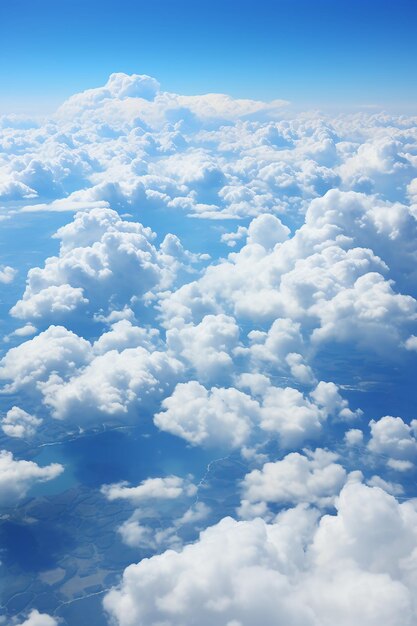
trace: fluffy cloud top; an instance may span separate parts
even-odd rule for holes
[[[14,405],[7,413],[1,422],[1,426],[4,433],[9,436],[20,438],[33,436],[42,422],[42,420],[28,413],[22,409]]]
[[[330,626],[336,622],[344,626],[349,626],[356,621],[364,626],[376,626],[382,623],[392,626],[412,626],[417,616],[414,593],[417,537],[415,529],[417,513],[413,503],[400,504],[391,496],[379,488],[371,488],[354,481],[345,487],[338,498],[336,515],[326,515],[317,522],[317,512],[302,505],[282,513],[269,525],[260,519],[238,522],[228,518],[201,533],[200,540],[178,552],[169,551],[126,568],[121,584],[107,595],[104,602],[106,610],[120,626],[132,626],[139,623],[190,624],[208,625],[213,624],[252,626],[256,624],[292,626]]]
[[[342,399],[335,384],[321,381],[307,397],[297,389],[290,387],[279,387],[271,385],[269,379],[261,375],[251,374],[243,374],[238,381],[242,389],[250,390],[252,395],[235,388],[222,388],[212,387],[209,391],[196,380],[178,384],[170,397],[165,398],[162,403],[162,411],[155,415],[154,422],[161,429],[181,437],[193,444],[238,448],[248,443],[255,432],[260,430],[273,436],[278,434],[281,445],[285,448],[297,447],[307,440],[316,438],[321,432],[323,425],[330,415],[348,418],[354,417],[355,413],[349,409],[347,401]]]
[[[44,613],[40,613],[38,610],[34,609],[30,613],[26,619],[15,626],[58,626],[58,620],[53,617],[49,615]]]
[[[410,461],[417,458],[417,420],[412,420],[411,425],[406,424],[400,417],[385,416],[377,421],[373,420],[370,422],[371,436],[368,447],[371,452],[389,457],[396,460],[403,461]]]
[[[184,384],[180,383],[176,387],[173,394],[162,402],[163,411],[155,415],[155,424],[160,428],[181,437],[194,444],[234,447],[240,447],[249,437],[253,421],[257,421],[259,413],[259,405],[246,394],[234,388],[213,388],[209,391],[195,380]]]
[[[45,482],[53,479],[60,475],[64,470],[62,465],[55,463],[42,467],[31,461],[19,460],[15,460],[12,453],[2,449],[0,452],[0,506],[13,506],[17,501],[25,496],[31,486],[39,482]]]
[[[0,379],[13,381],[5,385],[6,392],[24,391],[40,398],[55,418],[75,420],[82,424],[93,423],[100,417],[131,418],[144,405],[154,406],[161,395],[168,392],[182,374],[183,366],[179,361],[153,343],[159,334],[133,325],[127,320],[119,320],[93,344],[61,326],[50,326],[46,331],[10,350],[0,363]]]
[[[308,503],[322,505],[331,504],[346,480],[346,473],[343,467],[335,462],[338,458],[336,454],[317,448],[314,452],[308,452],[304,455],[297,453],[290,453],[280,461],[266,463],[261,470],[254,470],[247,474],[242,484],[243,501],[242,510],[249,504],[264,502],[281,503],[287,504]]]
[[[155,233],[141,224],[124,220],[114,210],[97,208],[87,212],[76,213],[73,222],[59,229],[55,235],[61,242],[59,256],[47,258],[44,268],[33,268],[28,272],[27,286],[22,299],[10,310],[13,316],[24,319],[53,318],[67,316],[75,310],[90,303],[95,309],[107,308],[110,300],[114,308],[126,305],[133,297],[137,300],[157,286],[164,288],[170,285],[180,267],[184,266],[184,261],[191,261],[192,255],[187,256],[178,239],[171,235],[166,238],[158,250],[152,243]]]
[[[237,344],[239,333],[239,329],[234,318],[224,315],[206,315],[199,324],[170,329],[167,333],[167,347],[177,355],[183,358],[196,372],[200,380],[220,380],[229,374],[234,365],[230,353]]]

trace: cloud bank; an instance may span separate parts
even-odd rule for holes
[[[71,96],[49,120],[0,119],[0,196],[3,224],[32,223],[35,242],[50,239],[48,252],[27,264],[13,258],[0,268],[9,313],[0,366],[3,398],[1,425],[6,442],[0,456],[0,505],[9,508],[27,495],[33,484],[53,479],[64,470],[59,464],[42,467],[7,450],[8,445],[39,445],[59,421],[63,430],[146,424],[155,436],[214,456],[203,477],[174,473],[144,476],[137,485],[124,481],[101,486],[101,498],[131,505],[130,515],[117,526],[118,537],[129,547],[152,555],[126,568],[121,581],[104,596],[104,610],[116,626],[160,625],[279,626],[380,626],[413,626],[417,620],[415,595],[417,555],[415,481],[417,434],[413,386],[417,341],[417,118],[368,111],[334,117],[316,112],[295,113],[286,101],[259,102],[215,94],[191,96],[167,93],[152,76],[112,74],[105,85]],[[35,610],[19,619],[22,626],[56,626],[56,619]],[[220,478],[212,468],[225,458],[240,469]],[[54,226],[45,234],[44,213],[54,214]],[[227,498],[220,491],[229,480]]]

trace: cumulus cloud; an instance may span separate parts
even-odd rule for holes
[[[262,423],[262,428],[271,434],[278,434],[282,445],[287,448],[296,447],[301,444],[307,439],[316,438],[321,432],[323,423],[327,420],[328,414],[325,409],[320,407],[305,396],[298,390],[290,387],[280,388],[271,386],[267,391],[263,400]]]
[[[67,381],[56,375],[51,375],[49,379],[39,385],[44,397],[44,402],[51,410],[53,416],[58,419],[78,419],[82,421],[95,421],[99,417],[127,418],[137,416],[142,406],[146,407],[147,402],[153,405],[161,395],[165,394],[180,375],[182,370],[181,364],[165,352],[157,351],[150,351],[140,346],[135,348],[128,348],[119,352],[112,350],[93,358],[87,366]]]
[[[352,411],[349,407],[348,401],[341,397],[339,390],[336,384],[332,382],[328,382],[320,381],[314,390],[310,394],[312,398],[318,405],[323,407],[328,414],[334,415],[343,420],[350,420],[360,417],[363,413],[361,409],[357,409],[356,411]]]
[[[109,500],[123,499],[137,507],[126,521],[121,524],[117,529],[124,543],[131,547],[140,548],[155,551],[160,551],[168,547],[179,549],[182,545],[181,531],[185,527],[193,528],[206,519],[210,511],[209,507],[196,499],[198,488],[192,481],[192,476],[182,477],[171,475],[164,477],[158,477],[145,479],[137,486],[133,487],[124,482],[110,485],[103,485],[101,489],[102,494]],[[190,499],[196,500],[190,505]]]
[[[287,239],[290,233],[290,229],[282,223],[280,219],[273,215],[269,214],[261,214],[261,215],[252,220],[247,231],[247,244],[260,244],[265,250],[272,250],[277,243],[281,243]]]
[[[41,613],[37,610],[33,609],[28,616],[24,621],[19,623],[13,622],[14,626],[58,626],[58,620],[55,618],[45,613]]]
[[[259,511],[259,504],[275,503],[290,504],[309,503],[324,506],[332,504],[346,480],[346,472],[342,466],[336,462],[339,457],[335,454],[319,448],[312,452],[308,451],[304,454],[296,453],[290,453],[281,460],[264,464],[261,470],[256,469],[246,475],[242,483],[242,501],[239,513],[249,515],[252,510]]]
[[[405,343],[405,348],[410,351],[417,351],[417,336],[413,335],[409,336],[411,337],[408,337]]]
[[[237,345],[239,334],[239,329],[234,318],[224,315],[206,315],[198,325],[187,325],[182,328],[174,328],[167,331],[167,347],[177,356],[184,359],[195,371],[201,381],[224,379],[225,376],[230,375],[233,365],[232,351]]]
[[[285,448],[297,447],[308,440],[317,438],[329,416],[352,418],[355,414],[349,408],[346,400],[342,399],[335,384],[320,382],[309,395],[305,395],[296,388],[273,386],[267,377],[259,374],[242,374],[238,380],[238,384],[245,392],[234,387],[224,388],[213,387],[208,389],[195,380],[177,384],[172,395],[163,400],[162,405],[163,410],[155,415],[154,422],[161,429],[183,438],[194,445],[219,446],[237,448],[247,444],[259,429],[273,436],[278,436],[281,446]]]
[[[178,552],[168,551],[128,567],[119,586],[109,592],[104,601],[105,608],[119,626],[132,626],[137,623],[196,624],[239,624],[246,626],[262,623],[268,625],[330,625],[336,623],[347,626],[357,621],[365,626],[376,626],[382,622],[391,626],[412,625],[417,617],[414,592],[416,538],[415,527],[417,514],[413,502],[400,504],[381,488],[371,488],[354,481],[344,486],[336,503],[337,514],[325,515],[317,522],[318,512],[303,505],[280,513],[271,524],[259,519],[238,522],[228,518],[202,532],[199,540]]]
[[[156,407],[160,397],[166,395],[182,375],[183,367],[179,361],[158,346],[158,332],[134,326],[129,320],[119,320],[93,344],[62,326],[50,326],[46,331],[8,351],[0,363],[0,378],[7,381],[4,390],[8,393],[22,390],[40,399],[55,419],[69,419],[81,424],[92,423],[103,418],[133,418],[143,408]]]
[[[196,381],[190,381],[186,383],[179,383],[174,390],[173,394],[162,402],[163,411],[156,414],[154,420],[156,425],[161,429],[181,437],[193,444],[217,446],[239,447],[246,442],[250,435],[253,422],[259,419],[259,404],[246,394],[234,388],[213,388],[209,390]]]
[[[349,429],[345,434],[345,441],[348,446],[361,446],[363,443],[363,432],[362,430],[353,428],[354,429]]]
[[[37,428],[42,424],[42,420],[28,413],[24,410],[14,405],[10,410],[7,411],[6,416],[2,419],[1,424],[2,429],[5,434],[11,437],[21,438],[33,436],[36,432]]]
[[[26,495],[31,486],[39,482],[45,482],[53,479],[60,475],[64,470],[62,465],[55,463],[42,467],[38,466],[35,462],[23,460],[16,460],[11,452],[4,450],[0,452],[0,506],[13,506],[19,500]]]
[[[172,475],[162,478],[149,478],[145,480],[139,485],[135,487],[128,486],[128,484],[124,483],[105,485],[101,488],[101,492],[110,500],[125,499],[137,504],[144,500],[175,499],[186,493],[188,495],[194,495],[196,492],[196,487],[189,481],[177,476]]]
[[[17,270],[13,268],[10,266],[0,266],[0,283],[7,284],[12,283],[17,274]]]
[[[201,321],[202,314],[225,311],[246,324],[273,324],[267,336],[256,331],[249,336],[254,345],[252,352],[255,358],[268,359],[268,349],[263,351],[263,345],[281,343],[284,350],[292,338],[294,345],[289,351],[303,355],[303,344],[306,340],[313,348],[324,343],[335,342],[353,343],[360,349],[368,351],[396,350],[408,335],[408,328],[415,322],[417,313],[416,302],[413,296],[396,292],[393,281],[384,277],[388,269],[386,262],[368,246],[372,245],[381,253],[389,249],[390,241],[401,236],[392,232],[392,223],[383,221],[389,207],[378,222],[368,215],[374,209],[367,196],[335,191],[313,202],[307,211],[305,222],[292,237],[268,250],[257,243],[248,243],[237,253],[231,253],[226,260],[207,268],[201,278],[178,289],[162,301],[160,306],[167,326]],[[413,245],[405,224],[400,233],[406,241],[404,249]],[[286,320],[287,328],[273,326],[276,319]],[[297,337],[297,323],[303,326],[302,337],[299,326]],[[411,268],[411,255],[407,263]],[[310,377],[304,372],[305,381]]]
[[[385,416],[376,421],[372,419],[370,423],[371,434],[371,438],[368,444],[368,449],[372,452],[379,455],[383,455],[395,461],[414,461],[417,457],[417,441],[416,437],[417,429],[417,420],[412,420],[410,425],[406,424],[400,417]]]
[[[72,375],[79,367],[88,363],[90,356],[91,347],[89,342],[61,326],[51,326],[46,330],[33,338],[9,350],[0,362],[0,379],[13,381],[6,386],[6,390],[12,392],[26,388],[33,390],[38,389],[39,382],[48,380],[52,373],[62,377]]]
[[[47,258],[44,268],[32,268],[28,274],[26,289],[22,298],[10,309],[13,316],[24,319],[64,316],[89,303],[95,309],[107,307],[110,300],[114,308],[126,306],[133,297],[137,300],[158,285],[163,288],[169,285],[178,269],[184,266],[183,261],[191,261],[193,255],[187,255],[177,238],[173,236],[166,237],[159,250],[153,245],[154,233],[140,224],[124,220],[113,210],[96,208],[86,212],[77,213],[72,222],[58,230],[55,236],[61,241],[59,256]]]
[[[206,520],[210,512],[210,508],[202,502],[197,501],[188,508],[185,511],[181,516],[173,519],[171,525],[161,526],[154,523],[160,517],[160,511],[153,510],[148,508],[146,510],[138,509],[118,528],[118,532],[125,544],[131,547],[138,548],[160,552],[167,548],[178,550],[182,547],[184,543],[180,532],[187,527],[195,529]]]

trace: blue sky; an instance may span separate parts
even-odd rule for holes
[[[73,92],[104,83],[110,72],[145,73],[156,76],[165,89],[181,93],[226,92],[234,96],[265,99],[285,98],[300,106],[341,107],[372,104],[409,111],[417,94],[416,68],[417,48],[415,33],[417,6],[414,0],[381,1],[301,0],[199,0],[118,0],[3,0],[0,9],[0,112],[49,112]]]

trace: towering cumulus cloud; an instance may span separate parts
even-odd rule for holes
[[[94,604],[100,620],[119,626],[409,626],[417,625],[417,422],[415,384],[417,349],[417,118],[366,111],[333,117],[315,112],[295,113],[286,101],[263,102],[214,94],[187,96],[166,92],[152,76],[112,74],[105,85],[71,96],[49,120],[21,120],[14,116],[0,118],[0,198],[5,226],[23,235],[0,269],[4,330],[0,366],[2,392],[0,480],[0,522],[21,524],[33,537],[46,523],[42,507],[58,507],[62,527],[76,509],[70,554],[47,562],[21,602],[9,598],[3,623],[25,626],[79,626]],[[66,492],[31,500],[34,486],[59,476],[68,461]],[[41,463],[39,457],[66,461]]]

